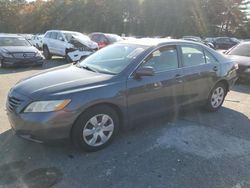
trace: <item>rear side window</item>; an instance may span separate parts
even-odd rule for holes
[[[203,51],[202,49],[198,47],[188,46],[182,46],[181,48],[182,52],[183,66],[186,67],[201,65],[206,63],[206,62]]]
[[[228,42],[230,42],[230,39],[228,38],[221,38],[217,39],[217,42],[223,43]]]
[[[215,41],[217,42],[224,42],[226,41],[222,38],[220,38]]]
[[[147,58],[145,64],[144,62],[143,66],[149,66],[153,67],[156,72],[161,72],[176,69],[178,68],[178,61],[177,50],[175,46],[167,46],[169,47],[164,47],[159,49],[155,51]]]

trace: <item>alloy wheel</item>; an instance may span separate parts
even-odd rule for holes
[[[83,137],[85,142],[90,146],[95,147],[100,146],[106,143],[111,137],[114,131],[114,122],[110,116],[105,114],[98,114],[91,118],[85,125],[83,131]]]
[[[218,108],[223,102],[225,95],[225,93],[224,88],[220,87],[217,87],[214,91],[211,97],[211,104],[213,108]]]

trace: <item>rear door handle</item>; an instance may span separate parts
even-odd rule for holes
[[[176,74],[175,76],[177,80],[178,79],[182,77],[180,74]]]
[[[214,71],[218,71],[218,67],[216,66],[214,66],[213,69]]]
[[[177,73],[175,77],[177,81],[177,82],[182,83],[184,81],[180,78],[182,78],[182,75],[178,74]]]

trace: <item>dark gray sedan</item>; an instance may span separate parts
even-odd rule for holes
[[[227,57],[231,59],[237,63],[238,63],[239,67],[238,73],[239,79],[244,80],[250,80],[250,42],[243,42],[238,45],[237,45],[226,52]]]
[[[43,56],[40,52],[39,50],[34,47],[23,37],[17,35],[11,34],[0,34],[0,67],[12,67],[29,66],[42,65],[43,63]]]
[[[19,135],[24,138],[40,142],[67,138],[71,138],[74,144],[85,150],[94,151],[101,149],[110,143],[121,127],[126,128],[138,119],[152,117],[160,114],[164,114],[168,111],[174,111],[177,107],[198,102],[203,105],[210,111],[215,111],[220,108],[228,91],[237,79],[235,64],[215,51],[204,45],[192,42],[177,40],[149,39],[138,40],[121,42],[102,49],[75,65],[61,67],[35,75],[20,82],[12,88],[8,95],[7,106],[8,117],[14,131]]]

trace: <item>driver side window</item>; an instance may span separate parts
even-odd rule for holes
[[[143,67],[145,66],[149,66],[153,67],[156,73],[158,72],[162,72],[170,70],[177,69],[178,67],[178,61],[177,50],[175,46],[166,46],[168,47],[163,47],[157,50],[150,54],[143,65]]]

